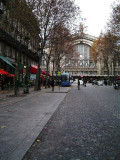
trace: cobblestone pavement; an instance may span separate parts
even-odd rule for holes
[[[120,90],[116,91],[112,87],[98,86],[93,86],[90,84],[85,87],[81,86],[80,90],[77,90],[77,86],[73,87],[72,91],[68,94],[65,98],[42,131],[24,157],[23,160],[120,160]]]

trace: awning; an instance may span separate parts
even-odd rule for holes
[[[48,72],[47,75],[47,76],[51,76]]]
[[[37,69],[38,67],[34,65],[33,65],[31,66],[30,67],[30,73],[32,74],[36,74],[37,73]]]
[[[1,59],[13,68],[15,69],[15,67],[10,63],[12,62],[9,62],[7,58],[3,56],[0,56],[0,60]]]
[[[0,74],[3,75],[8,75],[9,73],[1,69],[0,70]]]
[[[38,67],[34,65],[30,66],[30,73],[32,74],[36,74],[37,72]],[[41,74],[43,74],[49,76],[51,75],[48,73],[45,72],[47,71],[41,70]]]
[[[9,77],[15,77],[15,75],[13,74],[9,74],[5,76]]]
[[[46,72],[42,70],[41,69],[41,73],[45,75],[46,75]]]
[[[116,78],[116,80],[120,80],[120,76]]]

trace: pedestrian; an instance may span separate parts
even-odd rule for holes
[[[48,88],[50,88],[50,79],[48,79]]]
[[[107,87],[107,80],[105,78],[104,83]]]
[[[80,82],[78,78],[78,90],[80,90]]]
[[[86,86],[87,80],[85,78],[84,83],[85,88]]]
[[[54,91],[54,79],[52,79],[51,83],[52,91]]]
[[[84,87],[86,87],[86,83],[87,83],[86,79],[84,79],[83,82]]]

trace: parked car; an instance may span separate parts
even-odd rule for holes
[[[73,82],[73,80],[70,80],[71,85]]]
[[[78,85],[78,80],[75,80],[73,83],[74,85]],[[80,81],[80,85],[83,85],[83,80],[79,80]]]
[[[104,82],[100,80],[98,81],[97,82],[98,87],[99,86],[103,86],[104,84]]]
[[[80,80],[80,85],[83,85],[83,80]]]
[[[97,85],[97,80],[93,80],[92,83],[92,85]]]
[[[76,80],[72,83],[75,85],[79,84],[78,83],[78,81]]]

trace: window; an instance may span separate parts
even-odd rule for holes
[[[4,12],[2,12],[3,8],[1,0],[0,1],[0,12],[2,13]]]
[[[17,51],[15,51],[15,60],[17,60]]]
[[[120,67],[120,61],[118,61],[118,67]]]
[[[6,54],[6,44],[2,43],[2,45],[1,50],[3,55],[5,56]]]
[[[104,63],[104,67],[107,67],[107,65],[108,64]]]
[[[84,66],[87,67],[88,65],[88,61],[84,61]]]
[[[104,75],[107,75],[107,71],[104,71]]]
[[[88,46],[86,45],[84,45],[84,58],[87,59],[88,59]]]
[[[45,62],[46,61],[42,60],[41,65],[44,66],[45,66]]]
[[[10,52],[9,57],[12,58],[12,48],[10,48]]]
[[[79,51],[80,53],[81,58],[83,54],[83,46],[84,48],[83,44],[80,44],[80,49]]]

